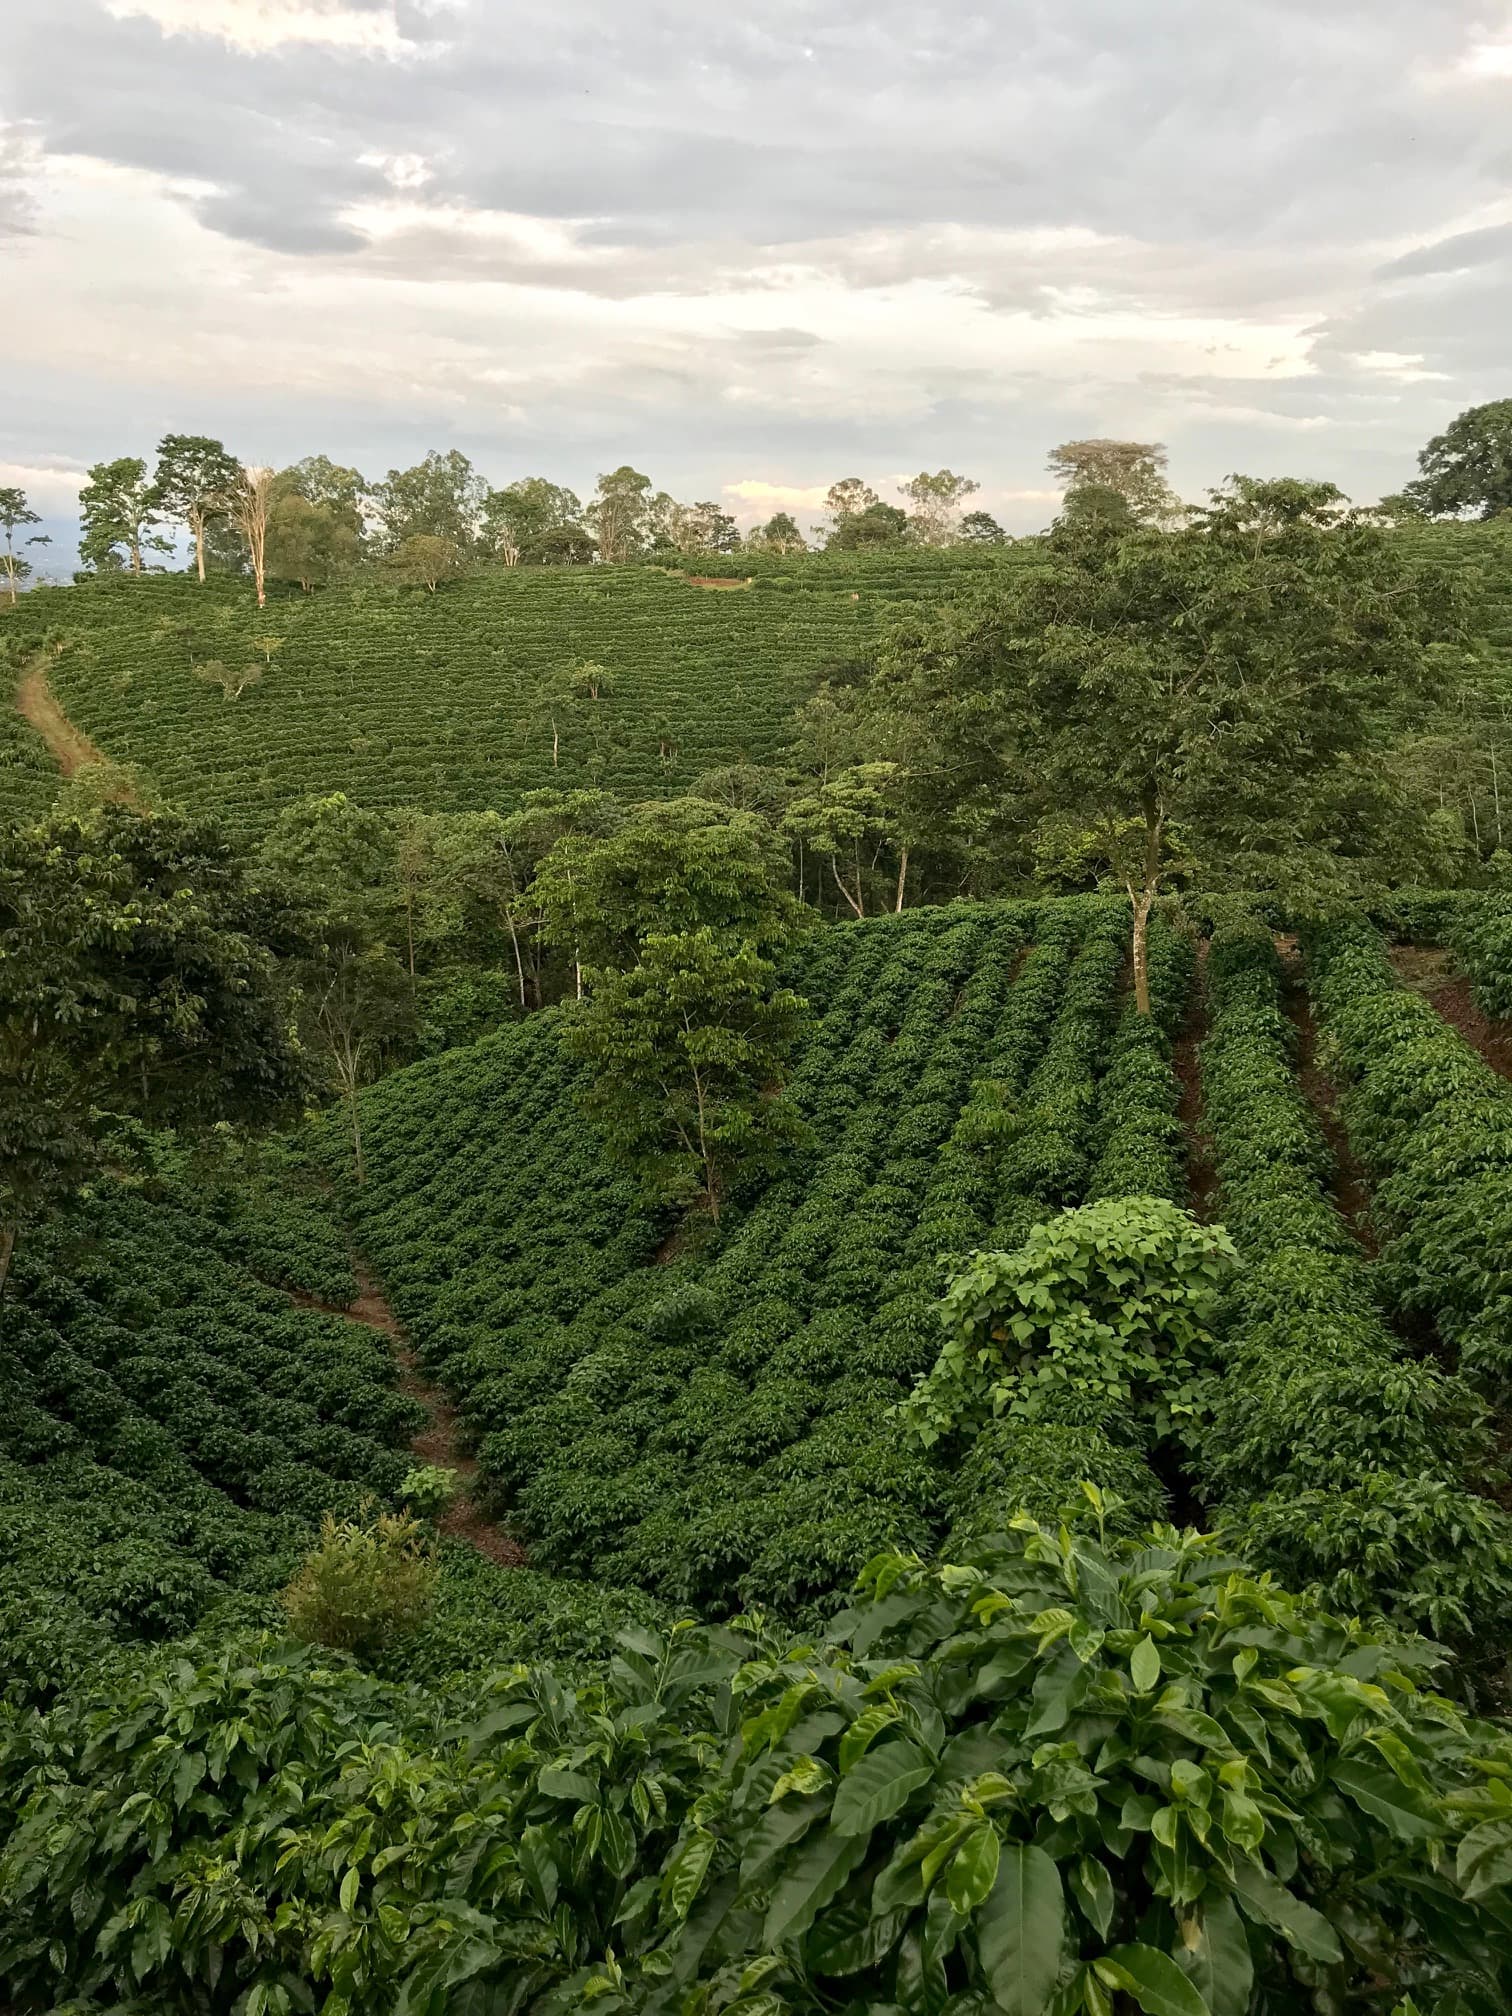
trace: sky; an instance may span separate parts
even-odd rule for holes
[[[77,489],[92,460],[150,452],[163,431],[210,432],[249,462],[279,464],[319,451],[377,477],[433,448],[461,447],[493,483],[540,473],[588,494],[598,473],[629,460],[678,497],[719,499],[745,523],[783,507],[809,522],[837,476],[861,474],[887,498],[906,475],[947,465],[981,484],[979,502],[1016,533],[1042,527],[1057,507],[1044,459],[1055,442],[1101,433],[1165,442],[1176,489],[1193,500],[1232,471],[1330,477],[1361,502],[1401,487],[1424,443],[1465,406],[1512,395],[1512,0],[997,0],[991,8],[913,0],[758,0],[738,10],[670,0],[55,0],[6,0],[0,78],[0,484],[21,483],[58,538],[51,567],[68,565]]]

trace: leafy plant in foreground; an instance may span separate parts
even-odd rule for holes
[[[360,1655],[375,1653],[417,1629],[429,1615],[435,1590],[436,1566],[424,1528],[410,1514],[370,1513],[366,1517],[340,1522],[327,1512],[322,1522],[319,1541],[282,1597],[294,1635],[302,1641]]]

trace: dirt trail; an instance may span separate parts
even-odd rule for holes
[[[1204,938],[1199,944],[1187,1012],[1173,1050],[1173,1064],[1180,1086],[1179,1117],[1186,1143],[1190,1208],[1199,1222],[1208,1223],[1216,1216],[1219,1183],[1212,1157],[1212,1141],[1205,1125],[1200,1066],[1200,1047],[1207,1034],[1207,1014],[1205,973],[1209,942]]]
[[[387,1336],[400,1371],[399,1389],[424,1407],[429,1418],[410,1443],[411,1452],[421,1462],[455,1470],[459,1481],[458,1493],[436,1522],[440,1533],[469,1544],[502,1567],[524,1566],[527,1557],[521,1545],[484,1517],[474,1500],[477,1461],[460,1450],[461,1435],[454,1407],[442,1388],[427,1380],[404,1331],[376,1280],[360,1261],[353,1260],[359,1293],[349,1308],[338,1308],[297,1291],[288,1291],[297,1304],[367,1326]]]
[[[1298,1034],[1297,1075],[1300,1087],[1315,1113],[1332,1155],[1334,1171],[1328,1192],[1337,1211],[1368,1257],[1375,1258],[1380,1247],[1371,1216],[1369,1188],[1337,1110],[1338,1090],[1317,1062],[1317,1032],[1295,938],[1279,934],[1275,940],[1283,971],[1283,1007]]]
[[[1404,984],[1423,995],[1446,1022],[1456,1029],[1498,1075],[1512,1079],[1512,1026],[1492,1020],[1475,1003],[1469,981],[1454,969],[1452,955],[1443,949],[1397,946],[1389,948],[1390,962]]]
[[[16,688],[15,703],[17,710],[40,735],[65,778],[71,778],[83,766],[105,762],[105,756],[68,717],[51,690],[43,660],[37,658],[24,671]]]

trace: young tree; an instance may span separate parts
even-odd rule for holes
[[[1047,466],[1069,492],[1089,486],[1116,492],[1126,503],[1137,522],[1158,526],[1176,521],[1182,509],[1165,476],[1168,458],[1164,445],[1103,438],[1090,438],[1063,443],[1051,451]]]
[[[783,818],[783,830],[814,854],[828,857],[833,880],[851,913],[859,920],[867,915],[866,880],[885,848],[895,849],[900,863],[891,907],[900,912],[905,904],[909,851],[898,832],[898,809],[892,789],[899,774],[895,763],[875,761],[841,769],[811,792],[794,799]]]
[[[654,932],[644,939],[633,967],[589,973],[589,997],[568,1029],[568,1045],[596,1071],[585,1103],[602,1124],[610,1147],[638,1174],[652,1196],[668,1204],[701,1201],[716,1224],[734,1176],[772,1167],[804,1133],[795,1111],[775,1091],[800,1032],[806,1003],[776,982],[776,967],[749,942],[732,945],[711,927],[681,932]]]
[[[0,526],[5,536],[4,552],[0,554],[0,570],[13,608],[17,603],[19,582],[29,577],[32,571],[30,564],[15,551],[14,536],[18,528],[41,523],[40,515],[30,509],[26,493],[17,486],[0,486]],[[48,535],[33,535],[24,542],[27,546],[51,543]]]
[[[184,524],[192,538],[199,582],[203,584],[206,577],[206,530],[212,519],[225,519],[228,501],[240,478],[240,466],[217,439],[169,433],[159,443],[152,491],[154,503],[170,520]]]
[[[504,566],[544,564],[544,553],[552,535],[576,530],[586,542],[587,534],[581,530],[582,507],[575,493],[542,477],[528,477],[489,491],[483,507],[483,539]]]
[[[875,501],[865,507],[840,517],[825,541],[825,551],[876,550],[903,546],[908,540],[909,524],[907,514],[899,508]]]
[[[324,1060],[332,1085],[346,1104],[357,1184],[366,1181],[359,1090],[414,1035],[415,1011],[413,985],[390,947],[396,924],[396,833],[384,815],[357,806],[341,793],[299,801],[285,808],[258,849],[262,885],[280,891],[304,921],[289,962],[299,990],[299,1014],[306,1042]]]
[[[595,498],[584,517],[597,538],[601,563],[624,564],[644,549],[648,529],[650,478],[626,464],[598,478]]]
[[[156,1126],[198,1127],[221,1118],[266,1123],[295,1108],[311,1090],[306,1068],[290,1040],[284,990],[273,952],[286,906],[254,888],[244,856],[213,827],[171,814],[148,815],[114,802],[80,816],[55,816],[41,827],[0,830],[0,1289],[20,1230],[95,1166],[113,1115],[130,1115]]]
[[[424,588],[433,594],[441,583],[461,578],[469,571],[465,551],[451,539],[437,536],[416,534],[405,539],[389,556],[387,566],[394,578],[404,585]]]
[[[1419,456],[1420,476],[1405,487],[1405,499],[1431,517],[1492,517],[1512,509],[1512,399],[1505,399],[1467,409],[1440,435],[1431,440]]]
[[[196,664],[194,668],[195,677],[203,682],[217,686],[227,702],[236,701],[248,687],[260,683],[264,676],[264,667],[254,664],[247,664],[234,669],[219,659],[207,659]]]
[[[910,531],[916,543],[932,546],[948,545],[955,536],[960,512],[965,499],[981,487],[975,481],[956,475],[948,469],[942,469],[932,475],[924,471],[898,488],[911,507],[908,518]]]
[[[1422,830],[1380,755],[1387,734],[1421,712],[1438,674],[1434,645],[1456,636],[1456,593],[1447,574],[1413,567],[1368,518],[1298,494],[1310,486],[1247,484],[1228,487],[1181,532],[1096,533],[1058,548],[1051,566],[994,585],[972,602],[905,626],[884,653],[878,680],[886,705],[923,716],[965,788],[1004,798],[1046,862],[1105,867],[1130,895],[1136,1004],[1148,1014],[1147,925],[1154,903],[1177,867],[1203,875],[1204,885],[1280,889],[1298,904],[1342,899],[1383,869],[1410,870]]]
[[[958,529],[958,536],[962,543],[1000,545],[1007,544],[1008,535],[999,522],[989,513],[984,510],[975,510],[964,515]]]
[[[431,450],[419,464],[405,470],[392,470],[375,492],[382,549],[392,555],[415,537],[447,542],[464,554],[475,552],[484,520],[487,485],[466,456],[454,449],[444,454]]]
[[[144,570],[144,553],[171,551],[171,543],[153,530],[158,521],[159,508],[153,485],[147,479],[145,462],[139,458],[127,457],[92,465],[80,494],[80,557],[98,571],[112,571],[122,566],[122,550],[130,572],[139,576]]]
[[[257,605],[261,609],[266,603],[267,545],[270,514],[274,494],[275,472],[266,466],[243,466],[228,495],[227,516],[244,546],[255,585]]]

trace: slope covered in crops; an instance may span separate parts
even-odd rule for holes
[[[1033,547],[996,556],[927,553],[809,559],[763,570],[750,586],[720,592],[652,568],[494,570],[429,593],[368,580],[307,595],[281,588],[259,612],[247,581],[146,576],[33,592],[5,623],[16,638],[51,635],[47,678],[70,719],[114,761],[140,766],[168,798],[239,824],[257,824],[303,793],[341,789],[366,804],[453,810],[508,805],[527,789],[595,782],[634,798],[677,792],[711,766],[773,759],[789,736],[791,711],[827,673],[863,653],[893,602],[954,592],[994,569],[1033,559]],[[610,679],[599,701],[551,699],[551,682],[581,659],[603,665]],[[231,702],[192,669],[207,660],[261,667],[261,679]]]
[[[489,1478],[543,1566],[631,1581],[705,1610],[748,1599],[797,1607],[843,1584],[879,1543],[924,1544],[958,1513],[950,1479],[886,1413],[937,1353],[938,1255],[1012,1244],[1059,1206],[1102,1195],[1180,1192],[1182,1159],[1166,1036],[1124,1011],[1125,906],[1075,899],[1044,904],[960,905],[812,932],[794,978],[815,1012],[791,1087],[810,1139],[787,1173],[696,1233],[648,1211],[613,1167],[575,1101],[580,1069],[563,1054],[559,1010],[393,1076],[367,1098],[368,1184],[350,1197],[359,1234],[429,1364],[459,1395]],[[1086,1440],[1064,1446],[1054,1475],[1048,1445],[993,1461],[965,1484],[974,1516],[1022,1488],[1053,1511],[1089,1452]],[[1185,941],[1160,934],[1154,966],[1165,1031],[1180,1017],[1191,956]],[[1107,1459],[1145,1506],[1161,1502],[1136,1431]]]

